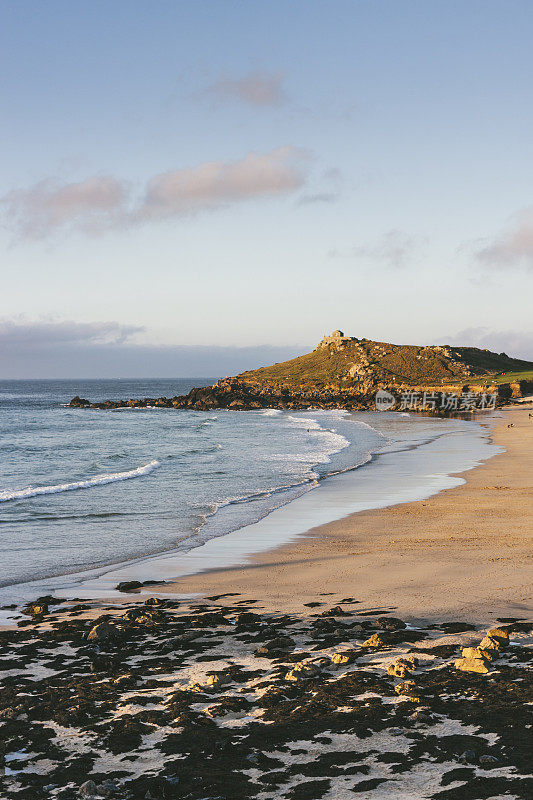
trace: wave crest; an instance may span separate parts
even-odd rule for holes
[[[157,460],[153,460],[147,464],[128,471],[106,474],[97,475],[81,481],[60,484],[52,486],[34,487],[30,486],[19,490],[4,490],[0,491],[0,502],[4,502],[21,499],[30,498],[36,496],[59,493],[81,489],[86,489],[115,482],[121,481],[143,476],[151,472],[160,465]]]

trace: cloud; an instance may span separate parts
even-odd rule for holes
[[[68,226],[81,227],[89,232],[110,224],[116,214],[120,211],[125,199],[125,185],[111,176],[97,176],[75,183],[61,183],[52,179],[43,180],[28,188],[12,190],[0,199],[0,203],[4,206],[6,217],[24,238],[40,239],[55,230]]]
[[[259,366],[287,360],[308,350],[310,346],[246,346],[242,347],[218,346],[154,345],[129,340],[133,335],[144,331],[141,327],[123,325],[117,322],[78,323],[71,321],[36,321],[0,319],[0,378],[69,378],[82,376],[87,378],[136,377],[149,378],[171,376],[194,377],[235,375],[246,369],[253,369]]]
[[[143,331],[143,327],[123,325],[116,322],[104,322],[82,323],[71,321],[50,321],[46,320],[28,321],[22,318],[16,319],[5,319],[0,319],[0,351],[7,353],[14,350],[38,350],[65,345],[123,344],[135,334]]]
[[[282,73],[270,73],[258,71],[249,73],[241,78],[233,79],[226,77],[220,79],[207,87],[206,92],[213,95],[222,100],[235,100],[251,106],[260,107],[279,105],[285,101],[285,94],[283,90],[284,77]]]
[[[116,228],[123,228],[151,221],[182,217],[244,201],[290,194],[305,185],[307,153],[302,149],[290,146],[283,146],[266,153],[250,153],[240,160],[230,162],[214,161],[187,168],[167,171],[149,179],[140,199],[132,197],[125,184],[110,176],[92,177],[78,183],[60,183],[51,179],[42,181],[29,188],[13,190],[0,199],[0,204],[4,206],[6,220],[24,239],[41,239],[59,230],[78,230],[94,235]]]
[[[329,204],[337,202],[340,198],[341,189],[343,182],[342,172],[337,167],[330,167],[325,169],[313,189],[300,197],[296,202],[297,206],[302,206],[316,204]]]
[[[529,269],[533,269],[533,208],[528,208],[516,214],[512,219],[512,223],[509,227],[493,240],[485,243],[476,253],[476,258],[481,264],[494,269],[502,267],[511,267]]]
[[[528,360],[533,360],[533,332],[509,330],[498,331],[483,327],[472,327],[442,338],[441,342],[458,346],[471,346],[485,348],[497,353],[504,352],[513,357]]]
[[[169,171],[156,176],[149,181],[143,201],[135,217],[140,220],[179,217],[237,202],[271,196],[288,194],[300,188],[305,182],[304,168],[305,151],[289,146],[284,146],[265,154],[251,153],[241,160],[233,162],[208,162],[192,168]]]
[[[330,192],[319,192],[321,193],[310,194],[304,195],[298,199],[297,204],[300,205],[304,205],[326,203],[334,203],[338,201],[339,197],[338,193]]]
[[[403,268],[408,257],[412,255],[418,244],[418,240],[400,231],[394,229],[385,233],[377,242],[372,245],[363,247],[356,247],[351,251],[351,255],[357,258],[369,259],[380,263],[388,267],[395,268]],[[331,251],[333,255],[337,251]]]

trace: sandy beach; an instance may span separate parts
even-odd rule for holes
[[[506,451],[466,474],[466,484],[422,501],[354,515],[311,531],[290,545],[254,558],[249,566],[205,573],[104,601],[44,597],[24,608],[15,628],[0,631],[0,791],[5,798],[75,800],[79,797],[166,800],[320,800],[347,800],[355,794],[363,800],[458,800],[508,797],[527,800],[533,790],[529,741],[524,733],[530,723],[533,628],[530,618],[531,450],[533,427],[527,408],[506,410],[493,435]]]
[[[405,617],[417,620],[447,617],[489,622],[499,616],[527,616],[531,609],[532,587],[532,535],[533,531],[532,470],[533,419],[528,416],[531,405],[505,409],[493,432],[494,442],[506,450],[464,474],[467,483],[423,501],[403,504],[380,510],[361,512],[313,529],[293,543],[253,557],[248,565],[186,577],[173,584],[171,591],[182,593],[198,592],[206,596],[238,591],[243,597],[258,598],[266,609],[294,612],[305,611],[305,603],[315,600],[318,594],[329,594],[328,601],[352,595],[370,608],[392,608]]]

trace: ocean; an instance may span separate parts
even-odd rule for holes
[[[20,602],[42,592],[70,586],[70,576],[99,575],[135,575],[135,566],[165,560],[167,577],[197,568],[231,563],[267,546],[277,545],[296,532],[281,517],[284,508],[301,509],[306,528],[357,510],[423,497],[462,481],[453,476],[499,451],[491,443],[487,416],[480,421],[435,418],[389,412],[301,411],[194,412],[152,408],[108,411],[70,409],[65,405],[76,394],[91,400],[168,396],[187,393],[193,386],[213,384],[216,378],[165,380],[0,381],[0,603]],[[232,557],[219,555],[226,542]]]

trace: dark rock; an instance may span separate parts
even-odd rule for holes
[[[397,618],[391,617],[378,617],[377,622],[378,626],[384,630],[392,631],[396,631],[404,629],[407,627],[405,622]]]
[[[475,763],[477,759],[477,754],[472,750],[465,750],[458,758],[459,763]]]
[[[322,612],[321,617],[330,617],[343,616],[348,614],[344,611],[341,606],[336,606],[327,611]]]
[[[476,629],[475,625],[465,622],[460,622],[459,621],[455,622],[445,623],[434,626],[443,630],[450,634],[459,633],[468,631],[472,631]]]
[[[34,616],[42,616],[48,613],[48,605],[44,603],[35,602],[35,603],[26,605],[22,610],[24,614],[28,614]]]
[[[69,405],[72,407],[87,407],[90,405],[90,401],[83,399],[78,396],[76,396],[70,401]]]
[[[479,757],[479,764],[486,768],[493,767],[499,764],[499,759],[496,757],[489,754],[484,754]]]
[[[126,593],[143,587],[143,583],[136,581],[123,581],[118,584],[115,588],[115,590]]]
[[[96,783],[92,780],[88,780],[80,786],[78,791],[78,795],[83,798],[93,798],[96,794]]]
[[[100,641],[111,640],[117,638],[120,632],[115,625],[111,624],[107,619],[98,623],[91,628],[86,637],[88,641]]]
[[[261,622],[261,618],[258,614],[251,612],[242,612],[237,615],[235,622],[239,626],[255,625]]]

